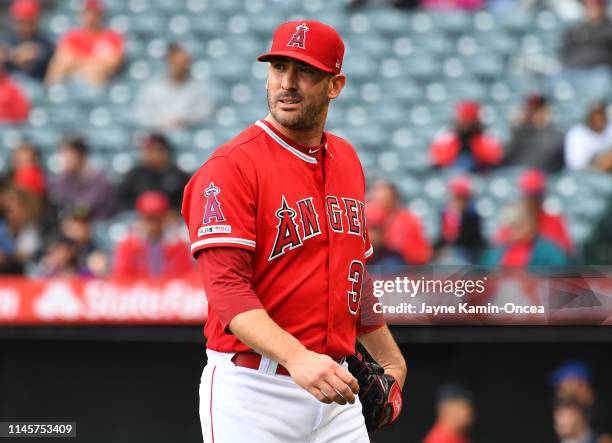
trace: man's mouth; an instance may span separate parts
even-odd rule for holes
[[[301,102],[301,100],[296,98],[284,98],[277,100],[281,103],[287,105],[297,104]]]

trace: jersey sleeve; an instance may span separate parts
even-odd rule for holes
[[[256,244],[255,217],[255,195],[253,191],[254,187],[245,173],[234,161],[227,157],[216,157],[206,162],[187,184],[184,191],[181,213],[189,231],[191,253],[195,256],[203,249],[213,247],[235,247],[254,251]]]

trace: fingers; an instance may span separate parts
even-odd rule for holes
[[[323,403],[328,404],[332,403],[332,401],[324,392],[317,388],[310,388],[312,389],[308,389],[309,393],[314,396],[317,400]]]
[[[347,399],[340,393],[338,388],[337,388],[332,384],[326,382],[322,382],[320,388],[319,388],[324,397],[331,402],[337,403],[341,405],[345,405],[347,403]],[[345,384],[346,390],[350,392]]]
[[[359,386],[358,382],[354,376],[347,370],[343,367],[339,365],[339,369],[336,374],[351,390],[353,394],[358,394],[359,390]]]
[[[348,403],[353,404],[355,401],[355,396],[359,391],[358,382],[347,369],[342,366],[328,356],[308,351],[301,355],[297,355],[295,359],[290,361],[285,365],[296,383],[305,389],[319,401],[328,404],[333,402],[343,405]]]
[[[340,378],[337,375],[329,381],[330,384],[334,390],[338,397],[335,401],[340,404],[344,404],[348,403],[353,404],[355,401],[355,396],[353,392],[351,387]]]

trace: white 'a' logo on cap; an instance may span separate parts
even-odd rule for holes
[[[287,44],[290,48],[292,46],[297,47],[301,49],[305,49],[306,33],[309,29],[305,22],[296,27],[296,32],[292,36]]]

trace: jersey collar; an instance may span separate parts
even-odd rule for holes
[[[323,150],[327,148],[327,137],[325,132],[323,132],[322,141],[320,145],[312,146],[308,146],[295,142],[284,135],[279,131],[270,123],[264,120],[259,120],[254,123],[262,129],[274,140],[282,147],[286,149],[299,158],[306,162],[316,164]]]

